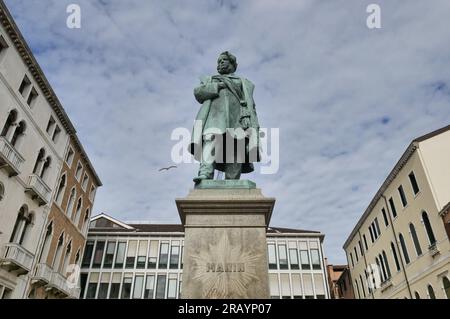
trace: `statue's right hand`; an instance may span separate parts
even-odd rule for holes
[[[218,85],[219,92],[221,89],[225,89],[226,88],[226,84],[222,82],[219,82]]]

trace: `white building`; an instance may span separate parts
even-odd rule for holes
[[[450,243],[445,224],[445,217],[450,201],[450,125],[416,139],[410,144],[382,185],[346,241],[344,247],[350,268],[355,298],[410,298],[450,299]]]
[[[82,261],[81,288],[80,298],[97,299],[114,299],[145,298],[152,299],[179,298],[182,283],[184,234],[182,225],[134,224],[126,224],[104,214],[94,217],[91,221],[84,257]],[[272,298],[292,298],[321,299],[329,298],[329,294],[322,245],[324,235],[318,232],[301,230],[277,228],[269,228],[267,234],[270,291]]]

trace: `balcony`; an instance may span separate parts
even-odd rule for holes
[[[7,270],[7,271],[16,273],[19,276],[28,273],[31,269],[34,256],[31,252],[27,251],[26,249],[19,245],[14,243],[9,243],[4,246],[4,257],[0,261],[0,267]]]
[[[10,177],[18,175],[20,171],[21,166],[24,161],[24,159],[16,150],[6,139],[3,135],[0,139],[0,168],[5,168],[8,173]]]
[[[46,290],[51,292],[57,296],[66,297],[70,295],[69,289],[66,278],[64,276],[57,272],[52,272],[51,278],[49,283],[46,287]]]
[[[35,284],[45,285],[50,283],[51,282],[52,272],[53,272],[51,268],[47,265],[44,263],[42,263],[37,265],[34,277],[32,279],[32,283]]]
[[[429,250],[432,257],[435,258],[439,253],[440,255],[439,247],[438,249],[437,243],[434,243],[428,247],[428,251]]]
[[[41,206],[49,203],[51,195],[51,190],[45,183],[38,175],[33,174],[29,176],[28,185],[25,190],[25,192],[29,193],[32,197],[34,201],[35,199]]]

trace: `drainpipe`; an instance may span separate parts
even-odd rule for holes
[[[359,242],[361,246],[360,247],[360,251],[361,249],[363,253],[363,257],[365,266],[365,272],[364,274],[366,278],[366,283],[368,283],[366,273],[368,266],[368,264],[366,258],[366,254],[367,250],[364,250],[363,245],[364,244],[363,239],[361,235],[360,230],[358,230],[359,240],[360,238]],[[374,298],[373,287],[372,289],[371,287],[370,292],[373,300]],[[363,289],[365,288],[363,287],[362,287]]]
[[[411,299],[413,299],[413,297],[411,289],[407,275],[405,267],[402,256],[400,253],[400,249],[397,240],[396,232],[394,226],[391,213],[386,197],[385,197],[383,193],[381,196],[384,200],[387,209],[388,215],[389,220],[391,225],[392,231],[394,237],[394,241],[396,248],[398,252],[398,256],[400,260],[401,267],[403,271],[409,294]]]

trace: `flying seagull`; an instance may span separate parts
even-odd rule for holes
[[[166,167],[159,169],[159,173],[160,172],[164,170],[168,171],[169,170],[173,168],[177,168],[177,166],[173,166],[175,165],[167,167]]]

